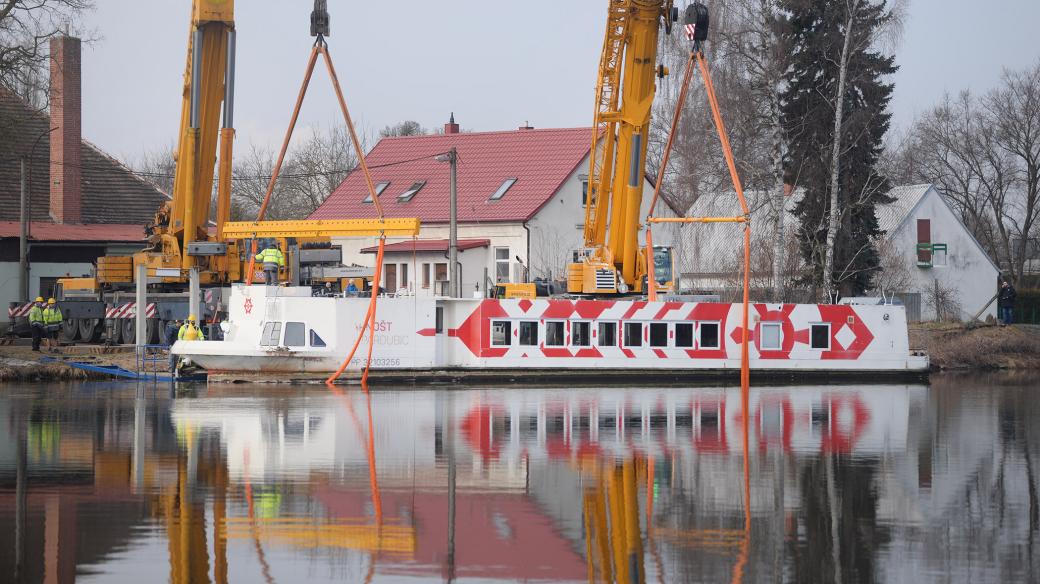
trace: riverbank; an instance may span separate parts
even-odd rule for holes
[[[48,381],[84,381],[110,379],[109,375],[82,370],[60,363],[61,360],[72,360],[103,365],[115,365],[131,370],[136,368],[136,357],[131,346],[128,350],[104,348],[99,347],[95,353],[92,347],[80,346],[63,348],[59,353],[33,352],[29,346],[15,345],[0,346],[0,382],[27,381],[41,382]],[[40,362],[41,357],[52,357],[60,362]]]
[[[1004,327],[989,325],[969,329],[961,324],[926,324],[910,325],[910,342],[912,349],[924,349],[929,356],[932,370],[1021,370],[1040,369],[1040,327],[1027,325]]]

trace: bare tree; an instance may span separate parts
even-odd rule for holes
[[[391,137],[400,137],[421,135],[425,135],[430,132],[415,120],[406,120],[392,126],[386,126],[380,132],[380,136],[384,138]]]
[[[47,74],[49,53],[46,47],[52,37],[77,32],[76,20],[93,7],[93,0],[0,0],[0,85],[7,87],[35,107],[42,109],[46,106]]]
[[[172,194],[176,164],[176,146],[172,142],[165,147],[144,152],[137,160],[131,163],[127,163],[127,167],[132,169],[135,174],[148,181],[164,193],[170,195]]]

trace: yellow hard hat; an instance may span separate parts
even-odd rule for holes
[[[190,321],[195,321],[196,319],[196,315],[192,314],[188,317],[189,322]]]
[[[56,304],[56,300],[53,298],[49,298],[47,302],[47,304]]]
[[[44,302],[44,299],[41,297],[37,297],[35,300],[35,302]]]

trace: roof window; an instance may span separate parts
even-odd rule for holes
[[[425,185],[427,181],[423,180],[421,181],[417,181],[408,189],[399,195],[398,194],[397,200],[402,203],[410,201]]]
[[[379,196],[389,187],[391,181],[384,181],[376,184],[375,189],[376,195]],[[373,201],[371,193],[365,195],[365,197],[362,202],[365,203],[372,203]]]
[[[507,178],[495,192],[489,197],[488,201],[495,201],[500,200],[513,185],[517,182],[518,178]]]

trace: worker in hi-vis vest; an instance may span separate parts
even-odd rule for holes
[[[275,242],[271,242],[266,248],[255,256],[256,261],[262,262],[266,285],[278,285],[278,274],[279,268],[285,265],[284,255],[280,250]]]
[[[196,315],[190,315],[188,320],[180,327],[178,334],[178,340],[188,341],[199,340],[206,340],[203,333],[196,323]]]
[[[28,314],[28,319],[32,335],[32,350],[37,352],[40,351],[40,345],[45,333],[44,308],[44,299],[38,296]]]
[[[43,317],[46,333],[46,344],[51,351],[56,351],[59,345],[58,337],[60,332],[63,320],[63,316],[54,298],[48,298],[46,307],[43,311]]]

